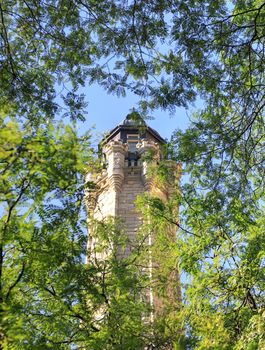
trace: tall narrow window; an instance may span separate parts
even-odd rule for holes
[[[128,147],[129,152],[133,153],[137,152],[137,150],[136,146],[138,142],[138,135],[136,134],[130,134],[132,135],[127,135],[127,139]]]

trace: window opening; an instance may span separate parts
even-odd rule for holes
[[[138,135],[136,134],[130,134],[132,135],[127,135],[127,139],[128,147],[129,152],[133,153],[137,152],[137,150],[136,146],[138,142]]]

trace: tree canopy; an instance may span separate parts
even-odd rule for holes
[[[196,112],[185,132],[175,131],[167,148],[168,158],[181,162],[189,180],[182,184],[182,195],[166,206],[144,197],[140,205],[145,212],[147,203],[156,226],[161,227],[172,220],[172,207],[181,205],[180,223],[176,222],[177,240],[173,250],[185,275],[182,285],[183,297],[182,308],[156,325],[156,349],[164,349],[170,337],[171,346],[184,346],[188,349],[261,349],[265,347],[264,310],[264,134],[264,68],[265,4],[262,0],[206,1],[185,0],[181,1],[141,0],[127,1],[62,0],[58,1],[4,0],[0,4],[0,156],[1,243],[0,252],[0,310],[1,314],[0,349],[142,349],[146,334],[152,338],[154,333],[145,333],[141,315],[145,307],[131,294],[132,286],[139,289],[143,276],[137,274],[133,264],[123,265],[114,257],[107,262],[109,295],[105,294],[104,266],[87,266],[83,263],[86,252],[85,217],[83,199],[85,188],[84,174],[89,167],[98,167],[90,142],[90,133],[80,137],[75,128],[75,120],[85,120],[85,99],[78,89],[86,84],[99,83],[110,93],[123,96],[129,91],[139,96],[138,111],[144,116],[152,115],[158,107],[173,112],[179,106],[188,107],[201,97],[204,107]],[[93,320],[94,311],[105,302],[107,309],[104,326],[99,329]],[[101,226],[101,234],[113,232],[113,222]],[[185,342],[175,335],[185,328]],[[64,117],[72,121],[67,124],[62,122]],[[108,297],[115,301],[108,306]],[[118,224],[114,231],[122,231]],[[162,182],[166,177],[160,172]]]

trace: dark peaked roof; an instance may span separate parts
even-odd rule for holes
[[[149,132],[158,142],[162,143],[166,143],[166,141],[162,138],[158,132],[149,126],[148,126],[144,120],[138,113],[134,112],[128,114],[124,120],[119,123],[116,127],[111,130],[107,136],[103,139],[102,143],[104,144],[111,140],[118,133],[122,130],[130,130],[139,131],[143,133]]]

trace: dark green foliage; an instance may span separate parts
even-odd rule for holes
[[[173,110],[178,106],[187,106],[199,96],[204,99],[204,107],[193,116],[192,123],[185,133],[176,131],[166,151],[170,159],[182,162],[186,183],[182,188],[180,222],[174,217],[181,198],[178,194],[166,205],[157,198],[143,197],[141,205],[148,218],[153,218],[152,228],[163,233],[167,225],[176,225],[178,243],[169,247],[171,262],[176,258],[185,274],[183,286],[183,308],[167,312],[169,316],[157,321],[154,331],[157,347],[163,349],[167,341],[176,348],[182,345],[183,331],[186,327],[186,343],[188,349],[261,349],[265,348],[264,311],[264,32],[265,4],[258,0],[228,2],[224,1],[118,1],[70,0],[56,1],[8,0],[0,3],[0,108],[1,124],[0,139],[1,181],[0,185],[1,215],[0,293],[1,313],[0,349],[69,349],[81,344],[90,349],[135,349],[143,347],[143,325],[139,320],[143,305],[137,304],[128,290],[135,281],[127,276],[135,276],[134,265],[122,266],[114,258],[106,263],[111,271],[108,281],[111,304],[100,331],[93,322],[93,314],[104,301],[102,294],[102,266],[87,266],[82,262],[86,252],[85,218],[82,209],[85,164],[98,169],[98,164],[94,163],[87,136],[80,138],[73,127],[51,126],[51,120],[67,117],[73,120],[84,119],[84,98],[77,89],[87,83],[99,82],[109,93],[124,96],[128,90],[139,96],[140,111],[146,114],[157,108]],[[164,162],[155,171],[161,186],[172,180]],[[161,252],[169,242],[160,234],[154,252]],[[101,227],[107,238],[112,231]],[[164,281],[163,268],[159,277]]]

